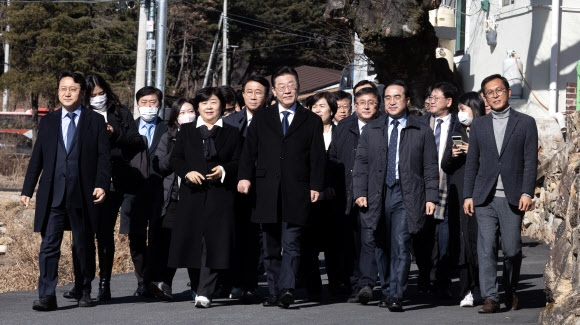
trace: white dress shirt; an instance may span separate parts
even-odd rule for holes
[[[405,127],[406,127],[407,118],[407,114],[404,115],[404,116],[398,119],[395,119],[400,123],[397,127],[397,131],[398,135],[397,140],[396,163],[396,179],[399,179],[399,167],[398,169],[399,163],[399,150],[401,139],[401,130]],[[394,129],[394,125],[392,124],[393,118],[389,116],[388,119],[388,141],[390,141],[390,137],[393,129]]]
[[[66,146],[67,142],[67,135],[68,127],[70,123],[70,119],[66,116],[69,112],[65,109],[61,107],[61,117],[62,121],[61,126],[62,133],[65,146]],[[75,126],[79,127],[78,126],[78,124],[80,117],[82,109],[80,108],[83,106],[79,106],[73,113],[77,114],[74,118]],[[70,148],[66,148],[67,150]]]

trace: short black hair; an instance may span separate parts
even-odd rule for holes
[[[377,100],[377,104],[381,103],[380,102],[380,96],[378,91],[376,87],[374,88],[370,87],[366,87],[361,89],[355,94],[355,104],[359,97],[367,94],[371,94],[375,96]]]
[[[255,75],[247,77],[243,80],[242,85],[242,91],[245,91],[245,87],[247,83],[251,81],[256,82],[264,86],[265,90],[265,95],[269,94],[270,88],[270,84],[267,80],[267,79],[260,75]]]
[[[298,75],[295,69],[291,67],[285,66],[282,67],[278,68],[272,75],[271,79],[271,83],[272,87],[275,87],[275,79],[279,77],[280,76],[288,74],[294,76],[298,85],[299,81]]]
[[[372,88],[377,89],[377,87],[375,83],[371,81],[367,80],[361,80],[353,87],[353,91],[357,89],[356,88],[363,86],[368,85]]]
[[[441,91],[445,97],[446,98],[450,98],[452,99],[452,103],[450,108],[448,109],[452,112],[455,112],[457,107],[457,103],[458,89],[456,86],[449,82],[438,82],[431,87],[432,91],[437,89]]]
[[[385,86],[385,90],[390,86],[399,86],[403,88],[403,90],[405,97],[409,98],[413,97],[411,95],[408,87],[404,80],[400,79],[394,79],[386,84]]]
[[[226,102],[219,88],[215,87],[206,87],[199,90],[196,94],[193,100],[195,112],[199,112],[199,103],[209,100],[214,94],[219,99],[220,103],[220,115],[224,115],[226,104]]]
[[[321,99],[324,98],[327,102],[331,110],[331,117],[334,117],[338,109],[335,95],[332,93],[327,91],[323,91],[323,92],[316,93],[315,95],[311,96],[312,103],[311,106],[312,106]]]
[[[142,97],[150,95],[156,95],[159,102],[161,103],[163,100],[163,92],[159,89],[155,87],[151,86],[146,86],[137,91],[136,95],[136,101],[138,102]]]
[[[501,79],[507,91],[510,87],[508,80],[506,78],[499,74],[494,74],[485,78],[481,83],[481,89],[483,93],[485,90],[485,85],[491,81],[492,80],[497,79]]]
[[[351,94],[347,92],[342,90],[339,90],[334,92],[335,97],[336,101],[339,101],[344,99],[348,99],[349,103],[349,105],[352,101],[352,96]]]
[[[458,99],[458,103],[468,106],[472,109],[473,117],[476,118],[485,115],[485,104],[478,92],[472,92],[468,92],[461,95]]]
[[[79,84],[80,86],[80,90],[85,92],[86,88],[86,82],[82,74],[74,72],[71,70],[65,70],[60,73],[57,78],[57,89],[60,85],[60,81],[64,78],[68,77],[72,78],[74,82]]]
[[[233,105],[235,106],[237,102],[237,98],[235,92],[233,88],[229,86],[220,86],[219,89],[225,101],[226,105]]]

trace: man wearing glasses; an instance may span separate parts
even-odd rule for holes
[[[289,67],[281,67],[272,76],[272,90],[278,100],[277,104],[256,112],[248,129],[239,165],[238,180],[238,192],[249,194],[250,187],[255,187],[256,195],[255,210],[251,221],[261,224],[263,233],[264,265],[267,273],[269,296],[263,305],[287,308],[294,302],[293,294],[300,261],[300,239],[303,226],[309,222],[310,203],[317,201],[319,194],[324,188],[324,175],[326,154],[323,137],[323,130],[321,118],[300,105],[297,101],[299,90],[298,76],[295,70]]]
[[[438,176],[437,153],[433,145],[434,137],[429,127],[409,117],[408,106],[410,102],[407,85],[402,80],[394,80],[386,87],[384,95],[386,114],[367,124],[359,139],[353,171],[353,192],[356,203],[360,209],[362,246],[361,255],[361,270],[365,246],[373,247],[364,242],[380,236],[386,237],[387,246],[390,250],[389,259],[389,293],[379,303],[379,307],[386,307],[393,312],[403,311],[402,300],[407,284],[411,261],[411,236],[417,234],[425,222],[426,216],[434,213],[438,197]],[[386,226],[384,234],[378,226],[382,221]],[[373,252],[369,250],[365,255],[369,255]]]
[[[448,216],[447,201],[448,182],[446,173],[441,168],[441,162],[445,152],[451,150],[451,136],[457,122],[457,114],[456,116],[458,90],[454,85],[448,82],[439,82],[432,86],[429,100],[429,112],[421,117],[420,121],[431,127],[435,140],[434,144],[438,155],[439,179],[439,202],[433,217],[427,219],[419,240],[413,242],[419,273],[418,286],[420,291],[425,292],[429,290],[436,291],[440,298],[447,299],[451,297],[449,290],[451,283],[450,276],[451,264],[450,239],[458,236],[457,231],[450,231],[450,225]],[[431,275],[436,276],[431,279]]]
[[[79,261],[78,274],[75,270],[75,286],[81,290],[76,298],[79,307],[89,307],[94,306],[91,296],[91,283],[95,275],[95,255],[94,234],[99,224],[98,204],[103,203],[110,185],[111,171],[107,130],[103,116],[82,106],[86,85],[85,80],[82,75],[66,70],[58,78],[58,97],[63,107],[47,115],[40,122],[37,140],[32,153],[24,181],[20,201],[27,207],[38,182],[34,226],[34,231],[41,233],[42,240],[39,255],[39,268],[40,272],[38,284],[39,299],[33,302],[33,309],[39,311],[52,311],[57,309],[56,290],[58,278],[58,266],[64,230],[69,224],[74,242],[73,248]]]
[[[248,196],[240,193],[236,196],[236,238],[234,259],[232,273],[234,290],[233,288],[230,298],[241,298],[242,302],[246,304],[250,304],[254,303],[258,297],[256,291],[258,284],[258,262],[260,250],[259,247],[259,226],[251,222],[251,216],[252,210],[255,204],[255,192],[253,187]],[[270,85],[268,81],[262,76],[257,75],[246,78],[242,83],[242,94],[245,104],[242,110],[224,117],[224,122],[239,129],[241,137],[245,139],[249,125],[252,123],[254,113],[265,106],[268,97]]]
[[[498,73],[484,79],[481,84],[484,95],[491,109],[491,113],[474,121],[471,128],[465,171],[464,192],[464,212],[471,217],[475,211],[478,225],[478,247],[479,277],[481,293],[485,301],[483,307],[479,309],[479,313],[494,313],[500,309],[496,267],[497,263],[497,235],[501,232],[501,246],[504,257],[503,270],[503,285],[506,291],[504,300],[507,310],[518,310],[517,288],[522,260],[521,243],[521,224],[524,213],[531,207],[537,172],[538,135],[535,120],[531,117],[511,109],[508,101],[511,94],[508,81]]]

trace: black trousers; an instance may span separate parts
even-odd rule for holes
[[[211,300],[215,291],[217,283],[218,277],[222,272],[218,271],[220,270],[210,268],[206,266],[207,254],[207,247],[205,243],[205,239],[202,237],[202,249],[201,266],[199,269],[195,268],[188,268],[188,274],[190,279],[192,291],[196,292],[196,296],[203,296]]]
[[[232,278],[232,285],[243,290],[255,290],[258,286],[258,271],[259,257],[261,253],[260,238],[260,229],[259,225],[251,222],[252,204],[252,197],[244,194],[240,194],[236,196],[236,209],[235,242],[234,253],[232,257],[232,267],[229,272]]]
[[[78,261],[78,272],[75,272],[75,286],[82,289],[83,292],[91,293],[91,283],[94,278],[95,270],[95,256],[94,235],[88,221],[82,214],[82,209],[68,207],[64,201],[60,206],[51,208],[46,226],[41,233],[42,238],[39,255],[39,269],[40,271],[38,288],[39,292],[39,297],[48,296],[55,296],[55,290],[58,280],[58,265],[61,253],[60,249],[65,228],[69,224],[72,231],[73,241],[73,253],[76,257]]]
[[[301,239],[302,227],[284,222],[273,224],[262,224],[264,252],[264,266],[267,273],[268,286],[270,295],[276,295],[287,290],[291,291],[295,289],[297,275],[300,267],[301,248]]]
[[[99,275],[102,281],[110,281],[113,266],[115,249],[114,234],[114,230],[119,211],[124,197],[123,193],[111,190],[108,194],[105,200],[99,207],[99,214],[100,220],[99,228],[96,234],[97,244],[97,250],[99,262]],[[73,242],[73,265],[75,277],[81,277],[80,268],[77,254],[76,254]]]

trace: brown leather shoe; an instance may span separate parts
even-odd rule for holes
[[[478,313],[494,313],[498,311],[499,311],[500,307],[499,303],[494,300],[490,298],[486,298],[484,304],[478,311]]]
[[[510,310],[518,310],[518,304],[519,300],[518,297],[515,292],[513,293],[506,293],[505,304],[507,309]]]

